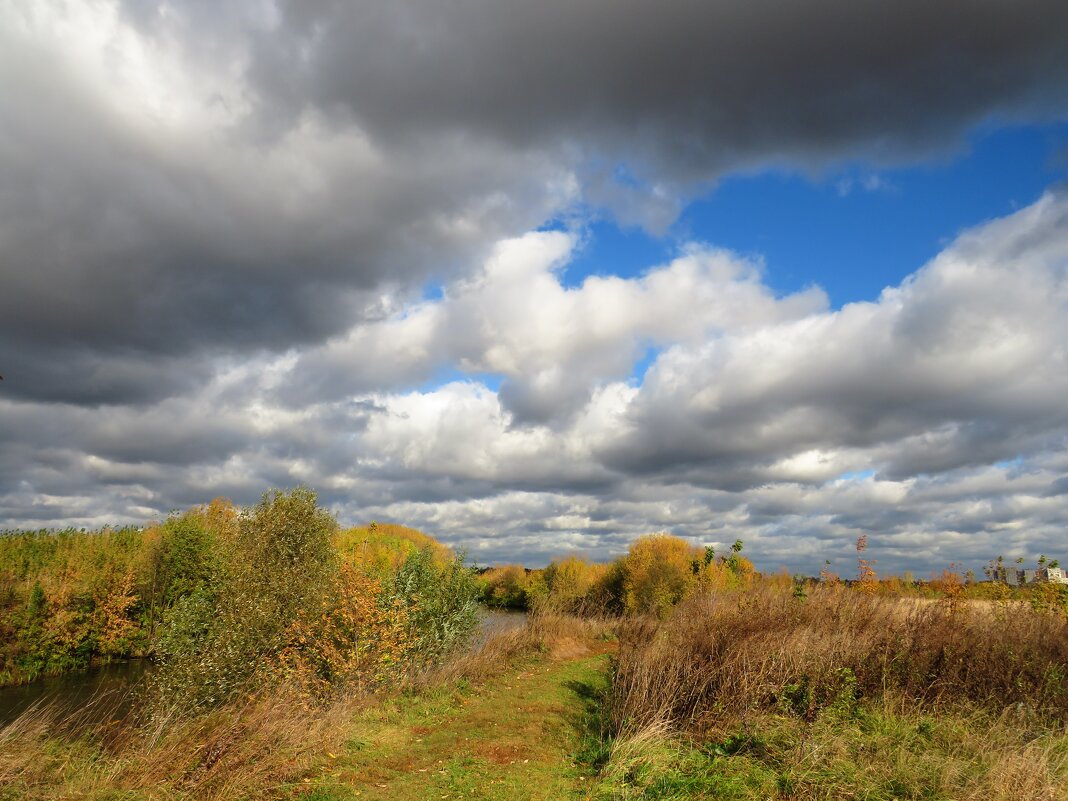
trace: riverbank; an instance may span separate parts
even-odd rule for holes
[[[39,678],[34,681],[0,688],[0,727],[14,723],[22,714],[37,709],[48,709],[50,717],[66,723],[67,728],[83,729],[107,720],[125,717],[132,707],[134,699],[132,694],[153,668],[151,661],[145,658],[116,661],[77,672]]]
[[[316,786],[325,793],[342,757],[347,759],[349,786],[361,799],[385,781],[386,754],[402,720],[452,733],[430,743],[435,749],[466,736],[490,750],[494,741],[506,750],[481,754],[496,766],[511,744],[523,741],[568,753],[567,726],[578,725],[586,701],[573,689],[602,675],[608,664],[601,655],[611,646],[602,636],[605,625],[571,618],[547,617],[496,635],[446,664],[409,677],[402,690],[377,695],[353,694],[337,698],[329,706],[306,706],[299,698],[282,692],[250,699],[195,718],[155,721],[152,728],[103,725],[75,739],[58,734],[48,714],[29,715],[0,730],[0,799],[169,799],[314,798]],[[474,765],[480,755],[456,750],[442,765]],[[482,717],[465,717],[478,699],[490,699]],[[408,762],[392,761],[397,770],[393,780],[399,782]],[[514,727],[526,715],[533,729]],[[412,741],[410,754],[414,758],[422,744]],[[379,771],[358,777],[361,766]],[[488,725],[488,717],[498,717],[498,727]]]
[[[415,530],[388,524],[343,529],[308,489],[266,492],[258,505],[241,510],[221,499],[143,526],[118,529],[0,532],[0,686],[30,683],[45,677],[84,673],[93,666],[148,655],[169,668],[160,678],[164,699],[184,706],[215,705],[236,688],[274,679],[270,675],[246,676],[250,664],[269,673],[301,674],[307,691],[322,696],[338,683],[375,682],[381,669],[403,663],[433,662],[474,629],[478,589],[473,571],[442,544]],[[375,647],[354,654],[354,638]]]
[[[15,685],[0,686],[0,727],[14,723],[22,714],[35,709],[47,709],[50,717],[60,723],[67,732],[88,730],[100,723],[123,718],[136,708],[136,694],[142,683],[153,672],[154,664],[150,658],[140,657],[89,666],[87,670],[37,678],[33,681]],[[525,624],[528,614],[522,611],[500,610],[481,608],[479,612],[479,627],[472,644],[476,649],[494,637],[521,629]]]

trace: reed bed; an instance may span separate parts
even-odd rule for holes
[[[620,626],[620,649],[613,691],[612,718],[618,731],[634,731],[662,719],[677,727],[692,728],[767,710],[789,711],[811,720],[825,707],[896,696],[905,699],[916,709],[933,710],[964,706],[999,712],[1008,708],[1063,722],[1068,720],[1068,621],[1063,614],[1043,613],[1019,604],[998,609],[965,601],[922,603],[834,588],[818,588],[802,599],[774,585],[758,586],[744,592],[706,593],[684,600],[670,617],[662,621],[649,617],[629,619]]]

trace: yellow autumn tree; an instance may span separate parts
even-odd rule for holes
[[[430,549],[436,564],[444,564],[455,558],[450,548],[420,531],[402,525],[372,521],[368,526],[352,528],[340,531],[334,536],[334,546],[343,560],[358,565],[364,570],[383,576],[392,574],[412,555],[425,549]]]
[[[96,634],[97,648],[100,654],[106,657],[119,656],[130,651],[132,646],[132,640],[138,632],[138,625],[131,617],[131,612],[139,600],[133,589],[134,583],[134,573],[129,571],[119,577],[96,601],[92,619],[92,624]]]
[[[650,613],[662,616],[697,585],[703,564],[703,551],[680,538],[663,533],[641,537],[632,544],[627,555],[621,561],[623,600],[624,609],[628,614]]]
[[[528,579],[528,595],[532,604],[540,609],[574,613],[586,613],[603,612],[606,604],[604,583],[611,569],[610,565],[593,563],[581,555],[570,555],[551,562],[544,570],[536,571]]]

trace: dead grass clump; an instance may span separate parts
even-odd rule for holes
[[[353,696],[313,710],[294,697],[278,694],[271,697],[252,699],[243,704],[233,704],[195,718],[154,719],[152,728],[131,726],[117,733],[102,727],[73,739],[57,736],[54,723],[44,711],[27,714],[0,731],[0,787],[17,788],[19,798],[56,798],[61,789],[64,796],[83,798],[112,797],[121,792],[148,792],[159,798],[225,799],[257,796],[266,788],[297,780],[321,760],[325,750],[340,748],[347,721],[367,700]]]
[[[743,719],[751,713],[772,710],[791,712],[810,720],[827,706],[845,706],[895,693],[921,708],[943,708],[961,704],[993,710],[1015,707],[1049,718],[1068,720],[1068,622],[1064,617],[1018,608],[1007,618],[963,605],[903,604],[897,599],[831,589],[817,589],[805,601],[773,586],[743,592],[711,593],[685,599],[672,616],[662,622],[647,617],[628,621],[620,627],[620,652],[614,684],[612,716],[617,731],[634,730],[660,719],[685,728],[718,720]]]

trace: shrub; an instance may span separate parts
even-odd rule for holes
[[[213,597],[223,578],[227,557],[233,550],[238,518],[237,512],[229,501],[217,499],[205,507],[195,507],[180,515],[172,514],[164,524],[150,527],[145,533],[145,549],[137,569],[142,577],[139,583],[139,593],[142,599],[144,624],[154,639],[158,626],[170,609],[189,595],[198,594],[202,597]],[[173,632],[168,637],[173,640]]]
[[[286,643],[278,657],[279,676],[292,684],[307,697],[317,700],[325,700],[342,688],[364,689],[385,681],[396,668],[405,664],[409,643],[409,620],[406,610],[396,604],[383,604],[381,580],[362,572],[350,564],[342,564],[321,595],[319,606],[298,611],[297,617],[286,633]]]
[[[192,510],[181,516],[172,516],[161,528],[157,573],[155,580],[158,587],[159,599],[164,609],[172,606],[175,601],[198,590],[213,586],[217,582],[222,566],[217,537],[198,510]]]
[[[618,564],[609,565],[592,563],[583,557],[573,555],[552,562],[541,574],[540,580],[532,586],[531,593],[535,599],[534,606],[537,611],[579,615],[602,614],[609,608],[616,606],[620,594]]]
[[[438,565],[431,548],[424,548],[408,557],[395,576],[391,590],[380,600],[386,609],[395,610],[404,615],[407,627],[407,660],[416,665],[428,664],[438,660],[467,641],[475,631],[478,623],[478,588],[471,569],[467,567],[462,556]]]
[[[229,557],[216,584],[189,594],[166,615],[156,651],[162,668],[154,676],[155,703],[188,707],[219,704],[264,679],[287,644],[287,634],[300,616],[318,608],[322,591],[336,570],[336,556],[330,541],[337,527],[332,516],[317,506],[315,493],[302,487],[287,493],[276,491],[267,492],[257,506],[241,515]]]
[[[637,539],[631,546],[621,565],[624,610],[629,614],[648,613],[663,616],[697,585],[704,552],[681,539],[667,534],[654,534]]]

